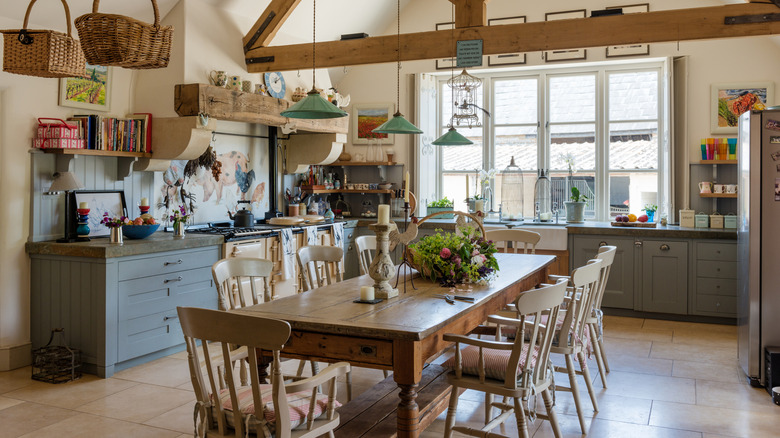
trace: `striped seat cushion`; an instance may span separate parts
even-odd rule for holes
[[[511,353],[511,350],[499,350],[487,348],[482,348],[483,352],[486,377],[499,380],[504,380],[506,371]],[[469,345],[461,350],[461,369],[464,374],[479,376],[479,347]],[[527,356],[529,344],[524,344],[517,370],[517,376],[519,376],[525,367],[525,360]],[[456,365],[456,358],[453,356],[442,364],[442,366],[455,369]],[[535,367],[538,354],[538,346],[534,346],[530,367]]]
[[[274,429],[276,414],[272,399],[272,384],[260,384],[260,388],[263,407],[262,415],[256,413],[251,386],[245,386],[237,389],[237,395],[240,411],[244,415],[255,414],[258,419],[265,419],[272,430]],[[292,429],[306,423],[310,404],[311,392],[307,391],[287,394],[287,402]],[[327,394],[317,394],[313,415],[315,419],[321,416],[327,409],[328,398]],[[225,411],[234,411],[228,388],[219,391],[220,404]],[[337,409],[341,404],[335,399],[334,404]]]

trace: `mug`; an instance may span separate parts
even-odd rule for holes
[[[710,182],[701,182],[698,184],[699,190],[700,188],[700,193],[712,193],[712,183]]]
[[[266,93],[266,86],[263,84],[257,83],[259,84],[255,84],[254,91],[255,94],[261,95],[265,95]]]
[[[233,90],[240,91],[242,86],[242,82],[240,76],[231,76],[229,82],[229,88]]]
[[[726,187],[726,193],[732,194],[736,194],[738,186],[734,184],[727,184]]]
[[[713,187],[713,192],[717,194],[721,194],[724,193],[726,186],[725,184],[714,184]]]
[[[288,216],[293,217],[298,216],[299,214],[299,204],[290,204],[288,207]]]
[[[250,93],[252,92],[252,85],[253,85],[251,80],[246,80],[242,81],[242,86],[241,88],[243,92]]]
[[[225,71],[220,71],[212,70],[209,75],[209,78],[212,84],[217,86],[224,87],[227,83],[227,76]]]

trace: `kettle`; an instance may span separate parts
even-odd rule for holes
[[[237,210],[235,214],[232,214],[228,211],[229,218],[234,221],[234,227],[254,227],[254,216],[251,211],[244,208],[245,209]],[[249,204],[252,202],[245,200],[243,201],[238,201],[237,204]]]

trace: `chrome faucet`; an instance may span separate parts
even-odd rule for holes
[[[537,201],[535,203],[535,210],[534,221],[535,223],[539,223],[541,222],[540,215],[540,203],[541,202]]]
[[[555,215],[555,220],[556,226],[559,222],[559,210],[558,206],[557,201],[554,201],[553,204],[553,212]]]

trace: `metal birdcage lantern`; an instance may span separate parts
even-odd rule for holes
[[[535,186],[535,194],[534,198],[536,219],[542,222],[546,222],[552,220],[551,183],[547,175],[548,174],[544,169],[540,169]]]
[[[523,173],[519,166],[515,164],[514,156],[512,156],[510,163],[502,172],[501,195],[501,211],[503,220],[518,221],[523,221],[524,205],[524,188]]]
[[[477,92],[482,83],[482,80],[470,74],[464,69],[460,74],[451,78],[447,81],[448,85],[451,89],[453,96],[453,113],[451,123],[458,126],[465,125],[469,127],[476,126],[481,126],[477,110],[482,111],[477,102]]]
[[[65,344],[64,333],[64,328],[53,328],[48,343],[44,346],[33,351],[32,379],[50,383],[64,383],[81,378],[81,354],[79,350],[70,348]],[[52,345],[57,336],[56,344],[61,345]]]

